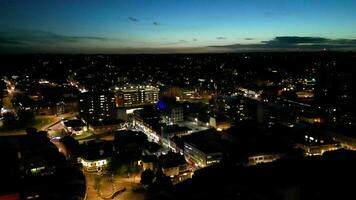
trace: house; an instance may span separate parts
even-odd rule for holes
[[[84,170],[89,171],[101,171],[107,167],[113,153],[113,146],[111,142],[109,142],[101,140],[96,140],[94,141],[90,141],[85,143],[81,145],[82,153],[82,154],[78,159],[78,160],[83,166]]]
[[[143,170],[151,169],[149,170],[153,171],[156,171],[158,168],[158,158],[154,155],[147,155],[143,156],[143,157],[141,161],[141,163]]]
[[[163,173],[167,176],[172,177],[177,176],[179,175],[181,171],[185,171],[186,169],[186,162],[184,156],[178,153],[169,152],[165,155],[161,155],[159,158],[161,168]]]

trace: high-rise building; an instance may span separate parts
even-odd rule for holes
[[[117,109],[115,105],[115,97],[114,93],[110,92],[85,92],[87,93],[83,93],[80,95],[79,106],[79,110],[81,115],[85,117],[88,117],[93,120],[98,120],[100,121],[104,119],[113,118],[111,119],[116,118],[117,113]]]
[[[142,85],[129,85],[131,86],[127,86],[117,87],[115,88],[116,94],[116,103],[117,107],[126,107],[142,105],[149,104],[153,104],[157,102],[158,101],[158,97],[159,89],[153,86],[147,85],[146,86]]]
[[[320,69],[320,76],[317,82],[317,88],[315,97],[317,101],[326,111],[327,120],[331,123],[342,126],[348,126],[355,127],[356,112],[355,99],[356,83],[356,79],[354,79],[355,73],[352,69],[352,65],[349,64],[341,65],[326,64],[323,68]]]

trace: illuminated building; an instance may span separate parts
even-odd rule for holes
[[[176,124],[179,122],[182,122],[184,120],[183,109],[182,107],[173,107],[169,109],[166,112],[162,113],[162,121],[167,124],[171,125]]]
[[[124,124],[124,122],[123,120],[113,119],[104,119],[100,121],[90,121],[88,122],[89,128],[89,130],[95,133],[96,134],[101,134],[111,132],[113,132],[122,128]]]
[[[187,91],[183,91],[182,94],[184,100],[188,100],[195,99],[195,98],[197,95],[197,91],[195,90],[185,90]]]
[[[64,126],[64,130],[68,133],[76,135],[78,135],[82,134],[82,133],[87,131],[88,129],[87,125],[81,120],[77,120],[79,119],[75,120],[67,120],[63,121]]]
[[[80,158],[78,158],[79,161],[83,166],[86,171],[100,171],[106,168],[107,167],[111,157],[113,150],[112,144],[113,143],[100,140],[97,140],[93,141],[87,142],[82,145],[82,154]]]
[[[143,156],[143,157],[140,163],[141,167],[142,165],[143,170],[145,170],[149,169],[153,171],[157,171],[156,170],[158,167],[158,160],[156,156],[154,155],[147,155]]]
[[[248,161],[247,165],[254,165],[263,163],[267,163],[272,162],[282,157],[282,154],[272,153],[263,154],[265,153],[261,154],[256,154],[248,156]]]
[[[140,85],[128,85],[130,86],[115,87],[116,95],[116,103],[117,107],[126,107],[142,105],[149,104],[153,104],[157,102],[158,98],[159,89],[153,86],[147,85],[146,86]]]
[[[304,112],[300,114],[299,119],[301,121],[306,122],[311,124],[318,123],[323,123],[324,120],[317,114],[316,113],[308,112]]]
[[[313,91],[306,90],[302,91],[296,92],[297,97],[300,98],[312,98],[314,97],[314,93]]]
[[[108,118],[116,118],[117,112],[117,110],[115,104],[115,97],[113,93],[109,92],[85,92],[87,93],[83,93],[80,95],[79,106],[79,110],[81,115],[85,117],[93,120],[97,120],[101,121]]]
[[[81,158],[80,161],[83,166],[86,169],[84,170],[91,171],[102,171],[100,170],[104,168],[107,167],[108,161],[105,159],[92,160],[88,160]]]
[[[5,95],[6,89],[6,85],[4,81],[0,80],[0,110],[3,106],[3,98]]]
[[[238,90],[243,96],[248,98],[256,100],[260,100],[261,98],[262,90],[258,90],[258,91],[254,89],[254,90],[241,87],[239,87]]]
[[[209,130],[199,132],[191,135],[182,137],[184,141],[184,155],[187,161],[193,164],[198,167],[205,167],[220,162],[222,158],[222,147],[220,143],[220,136],[215,131]]]
[[[159,122],[160,118],[159,114],[155,108],[153,107],[148,107],[141,110],[137,110],[133,112],[133,124],[143,130],[143,131],[147,136],[150,141],[153,141],[158,143],[160,141],[161,137],[160,132],[161,134],[161,125]]]
[[[157,104],[157,107],[160,113],[161,117],[163,123],[170,125],[177,124],[178,122],[182,122],[184,119],[183,111],[183,107],[179,104],[177,103],[175,98],[167,97],[160,99]]]
[[[162,167],[162,172],[167,176],[172,177],[177,176],[182,172],[186,170],[186,161],[183,155],[182,155],[178,153],[169,152],[165,155],[161,155],[159,158],[160,162],[161,169]]]
[[[335,141],[339,142],[343,148],[348,149],[355,151],[356,151],[356,138],[353,133],[355,131],[349,130],[335,130],[337,131],[332,131],[331,134]]]
[[[296,147],[299,148],[303,149],[305,151],[305,155],[310,156],[321,155],[326,152],[329,151],[333,151],[337,150],[341,148],[341,146],[339,143],[327,138],[315,135],[316,134],[306,134],[303,139],[299,139],[296,143]]]
[[[219,131],[225,130],[231,127],[231,124],[226,117],[218,117],[212,116],[214,117],[210,117],[209,121],[209,125]]]

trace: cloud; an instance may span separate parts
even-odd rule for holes
[[[236,44],[216,46],[208,46],[219,49],[224,49],[227,51],[256,50],[319,50],[324,49],[339,50],[356,49],[356,39],[332,39],[320,37],[310,37],[288,36],[279,36],[267,41],[263,41],[259,43],[243,44]]]
[[[106,41],[111,41],[115,39],[103,37],[87,36],[65,36],[68,37],[72,37],[73,39],[82,40],[91,40]]]
[[[332,40],[329,39],[320,37],[307,37],[289,36],[279,36],[281,37],[277,37],[272,40],[268,41],[263,41],[263,43],[278,44],[297,44],[314,43],[324,43]]]
[[[255,38],[249,43],[225,45],[205,46],[188,47],[191,41],[197,42],[197,38],[186,40],[178,40],[166,43],[160,43],[153,42],[149,45],[140,43],[147,43],[147,41],[143,42],[133,41],[136,45],[124,45],[120,42],[115,46],[106,45],[104,41],[127,41],[119,39],[84,35],[65,35],[43,31],[25,30],[18,30],[14,31],[0,32],[0,53],[62,53],[205,53],[228,52],[268,51],[319,51],[324,49],[333,50],[356,50],[356,39],[349,39],[345,38],[339,39],[334,39],[319,37],[279,36],[266,41],[256,42]],[[95,46],[85,46],[89,40]],[[145,47],[150,46],[150,48]]]
[[[137,18],[133,17],[129,17],[128,20],[132,22],[138,22],[139,20]]]
[[[0,32],[0,45],[13,46],[24,45],[31,46],[46,45],[51,44],[51,45],[55,44],[74,43],[78,43],[86,41],[112,41],[117,39],[103,37],[91,36],[75,36],[58,34],[50,32],[43,31],[29,30],[12,30],[10,31]]]
[[[166,46],[169,45],[167,46],[182,44],[189,42],[186,40],[177,40],[179,41],[169,42],[159,44],[162,46]]]
[[[6,38],[4,38],[0,36],[0,45],[23,45],[24,43],[20,41],[15,40]]]
[[[178,48],[174,47],[170,47],[150,48],[130,48],[126,47],[128,48],[124,48],[108,49],[101,52],[102,53],[107,53],[111,54],[115,53],[130,54],[166,54],[185,53],[209,53],[213,52],[209,49],[211,48],[201,47],[180,47]]]
[[[216,37],[217,40],[224,40],[228,38],[225,37]]]
[[[161,25],[157,22],[156,22],[151,23],[155,26],[158,26]]]

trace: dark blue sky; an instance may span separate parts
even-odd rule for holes
[[[188,52],[215,52],[257,50],[304,49],[311,50],[330,49],[343,50],[356,49],[356,0],[206,0],[138,0],[116,1],[102,0],[98,1],[80,0],[0,0],[0,52],[5,53],[40,53],[155,53]]]

